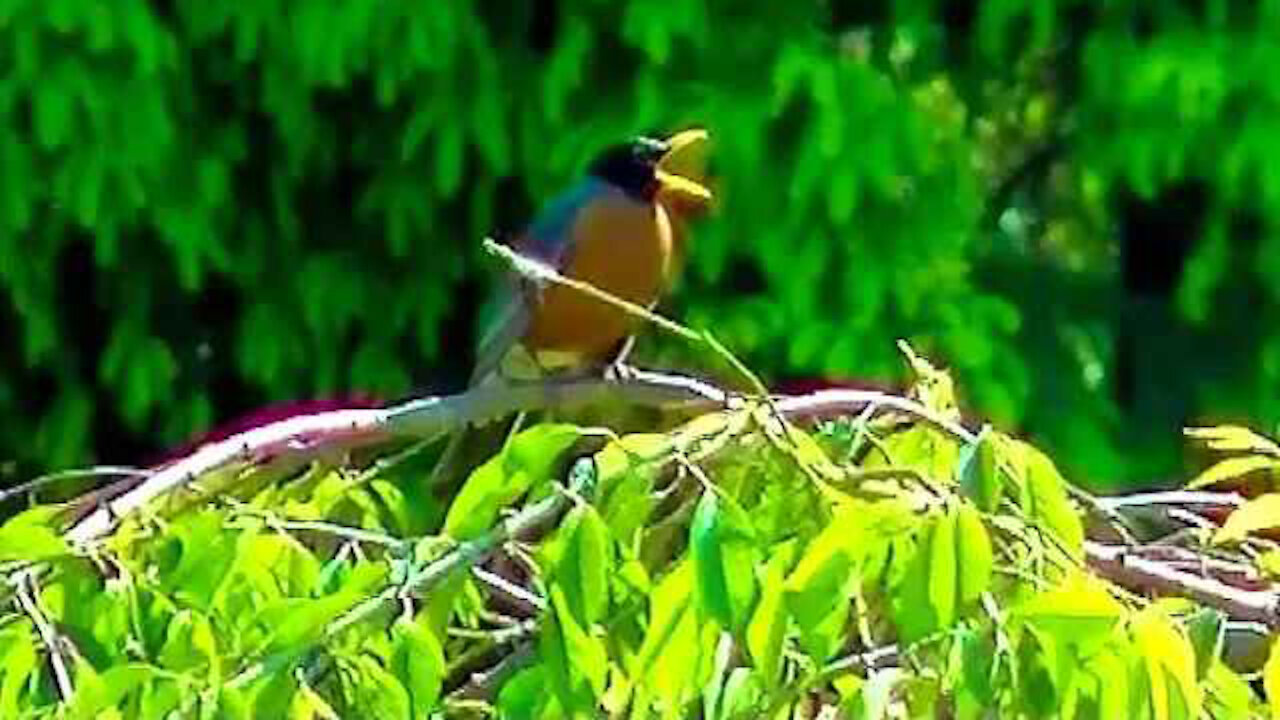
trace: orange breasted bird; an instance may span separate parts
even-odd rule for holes
[[[679,263],[679,251],[684,239],[684,222],[707,211],[713,196],[702,180],[708,135],[703,129],[682,131],[662,141],[641,136],[603,150],[590,165],[587,177],[549,202],[531,225],[509,245],[518,252],[617,297],[645,307],[653,307],[669,287]],[[509,275],[496,297],[497,316],[480,341],[470,384],[551,374],[583,375],[603,372],[626,358],[637,321],[619,308],[563,285],[534,286],[529,280]],[[510,428],[508,423],[494,423],[487,428],[473,428],[455,433],[436,468],[432,484],[439,490],[450,488],[478,462],[497,451]]]

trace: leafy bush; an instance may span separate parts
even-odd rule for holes
[[[419,444],[378,444],[350,465],[303,461],[306,443],[227,444],[236,461],[211,467],[144,511],[125,513],[108,533],[83,545],[60,533],[57,506],[36,506],[0,527],[10,605],[0,620],[0,713],[7,717],[164,717],[432,717],[538,718],[609,715],[724,718],[773,717],[958,717],[1237,718],[1263,712],[1262,700],[1223,655],[1223,615],[1206,607],[1131,593],[1090,569],[1098,553],[1080,516],[1099,501],[1071,490],[1049,459],[1033,446],[990,428],[974,434],[960,425],[950,378],[911,353],[917,380],[911,399],[879,394],[821,394],[738,405],[619,435],[597,427],[544,423],[525,429],[449,498],[423,486]],[[1274,444],[1236,428],[1201,433],[1215,448],[1275,457]],[[1265,662],[1266,695],[1274,707],[1280,662]],[[1236,523],[1233,544],[1261,527],[1255,518]],[[1245,467],[1200,478],[1205,485],[1229,480]],[[333,437],[350,448],[355,422]]]

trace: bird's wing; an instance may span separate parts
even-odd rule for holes
[[[471,378],[471,385],[477,384],[493,374],[527,330],[531,317],[531,304],[536,301],[536,291],[527,280],[508,271],[490,301],[495,313],[481,337],[476,354],[477,359]],[[556,197],[547,205],[527,231],[512,243],[514,249],[521,254],[542,262],[558,270],[565,268],[573,235],[572,229],[581,209],[609,188],[598,180],[588,178]]]

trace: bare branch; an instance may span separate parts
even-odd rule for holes
[[[1280,601],[1274,591],[1241,590],[1216,579],[1173,567],[1168,564],[1138,556],[1128,547],[1087,542],[1085,547],[1088,564],[1096,571],[1113,582],[1139,593],[1155,593],[1181,596],[1223,611],[1235,619],[1262,623],[1272,628],[1280,627]]]

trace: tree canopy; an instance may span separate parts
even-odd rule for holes
[[[475,313],[491,270],[478,249],[483,236],[515,230],[603,144],[638,130],[704,125],[713,130],[722,207],[696,234],[683,284],[667,308],[695,327],[708,327],[769,379],[901,381],[892,339],[904,337],[954,369],[972,409],[1042,440],[1074,475],[1097,485],[1154,480],[1181,467],[1176,428],[1195,419],[1280,420],[1275,275],[1280,174],[1269,169],[1276,129],[1277,2],[1020,2],[745,3],[558,0],[524,3],[267,2],[7,0],[0,2],[0,330],[0,457],[16,459],[21,473],[89,461],[130,461],[264,402],[363,393],[389,398],[450,385],[465,376]],[[676,367],[692,359],[659,339],[646,357]]]

